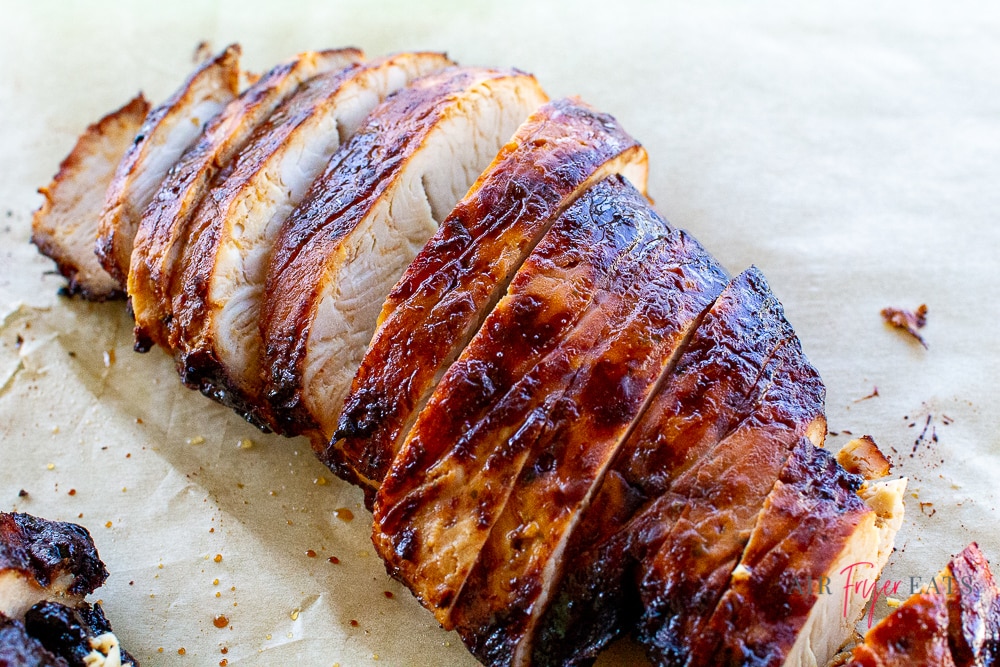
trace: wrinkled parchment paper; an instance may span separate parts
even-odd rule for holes
[[[41,203],[36,188],[47,183],[83,128],[141,90],[158,103],[188,74],[196,44],[242,42],[247,66],[259,70],[304,49],[356,45],[373,54],[410,49],[446,50],[462,63],[516,66],[535,73],[554,97],[574,93],[616,116],[651,152],[651,192],[664,216],[690,231],[734,273],[754,263],[765,271],[827,386],[831,447],[870,432],[910,480],[906,519],[885,578],[929,577],[970,540],[978,540],[990,558],[1000,558],[996,519],[1000,440],[996,432],[1000,261],[1000,13],[988,3],[850,2],[816,8],[796,3],[540,3],[517,0],[495,5],[453,2],[179,2],[154,5],[3,0],[0,24],[0,506],[88,526],[112,575],[98,595],[124,643],[146,664],[235,665],[473,665],[455,635],[444,632],[404,589],[387,577],[369,542],[369,521],[359,492],[338,481],[313,459],[305,441],[263,436],[234,415],[180,385],[165,354],[131,352],[131,323],[122,303],[95,305],[56,296],[62,282],[28,242],[31,211]],[[878,313],[884,306],[914,307],[929,306],[925,348],[883,324]],[[621,641],[601,664],[637,664],[637,648]]]

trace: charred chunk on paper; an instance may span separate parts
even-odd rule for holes
[[[836,455],[837,460],[844,469],[851,473],[859,475],[868,480],[879,479],[888,475],[891,468],[891,464],[870,435],[865,435],[847,443]]]
[[[915,311],[911,311],[889,307],[882,309],[881,314],[886,323],[894,327],[904,331],[913,337],[926,349],[928,348],[927,343],[917,330],[925,327],[928,309],[926,304],[921,304]]]

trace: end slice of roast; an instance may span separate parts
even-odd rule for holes
[[[43,520],[27,514],[0,512],[0,613],[19,620],[30,607],[43,600],[57,600],[73,605],[82,603],[85,596],[103,584],[108,574],[98,555],[89,531],[75,524]]]
[[[742,665],[749,654],[761,664],[800,667],[827,665],[851,634],[869,599],[863,593],[846,590],[858,580],[876,581],[892,552],[894,538],[902,523],[905,479],[871,483],[845,471],[828,451],[816,447],[807,439],[800,440],[765,503],[738,566],[733,570],[728,588],[701,634],[694,640],[690,665]]]
[[[259,323],[268,262],[283,223],[327,165],[334,152],[354,134],[360,124],[380,101],[412,80],[452,65],[443,55],[435,53],[402,54],[323,74],[310,80],[258,128],[227,174],[213,188],[191,222],[186,244],[173,275],[169,341],[185,383],[233,407],[259,425],[270,428],[272,421],[260,396],[262,351]]]
[[[986,558],[977,545],[972,543],[950,561],[947,566],[924,587],[866,633],[863,643],[855,647],[849,667],[907,667],[913,665],[925,665],[929,667],[985,667],[997,664],[1000,659],[1000,593]]]
[[[144,212],[170,168],[174,166],[188,147],[196,141],[204,125],[223,109],[237,95],[240,76],[239,64],[240,48],[233,44],[217,56],[199,67],[169,99],[148,114],[133,143],[117,166],[115,174],[107,190],[98,230],[97,253],[103,267],[123,288],[127,282],[134,239]]]
[[[373,339],[352,383],[333,443],[321,458],[343,478],[368,487],[369,498],[378,487],[403,440],[438,381],[479,328],[484,318],[504,293],[514,273],[554,221],[588,187],[610,173],[623,173],[644,193],[647,173],[647,153],[609,115],[601,114],[577,99],[561,99],[542,106],[523,124],[407,268],[384,302]]]
[[[55,261],[59,271],[68,281],[66,292],[95,302],[121,298],[124,294],[123,286],[102,267],[95,253],[99,222],[104,206],[104,196],[119,164],[138,132],[149,110],[149,104],[141,94],[128,103],[87,128],[69,154],[62,162],[52,182],[38,191],[45,197],[42,206],[35,212],[32,223],[32,241],[42,253]]]
[[[547,99],[533,77],[515,70],[456,68],[418,80],[377,107],[350,142],[342,148],[283,227],[268,272],[261,323],[266,355],[267,394],[281,433],[310,433],[317,451],[324,448],[334,432],[343,401],[373,333],[382,302],[411,260],[522,122]]]
[[[303,53],[271,69],[207,123],[200,137],[169,170],[143,214],[134,241],[128,283],[130,303],[135,317],[137,348],[147,349],[154,343],[167,346],[167,322],[171,312],[170,286],[174,265],[187,240],[189,222],[217,173],[225,169],[255,131],[302,82],[325,71],[340,70],[363,59],[362,53],[355,48]]]

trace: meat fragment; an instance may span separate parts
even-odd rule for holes
[[[59,271],[68,281],[66,293],[94,301],[113,300],[124,296],[124,286],[104,270],[95,253],[99,222],[104,204],[104,195],[122,158],[133,141],[149,110],[149,104],[141,94],[122,107],[89,126],[63,161],[52,182],[38,191],[45,197],[42,206],[35,212],[32,223],[32,241],[42,253],[55,261]]]
[[[916,311],[911,311],[889,307],[885,308],[881,311],[881,315],[886,323],[894,327],[902,330],[914,338],[927,350],[928,345],[918,331],[925,326],[928,308],[925,303],[918,307]]]
[[[891,468],[891,464],[870,435],[865,435],[860,438],[853,439],[844,445],[838,452],[836,456],[838,462],[847,472],[859,475],[867,480],[879,479],[888,475]]]

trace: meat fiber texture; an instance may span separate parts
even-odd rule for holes
[[[102,553],[114,573],[102,596],[128,618],[128,631],[155,664],[165,664],[183,645],[190,659],[250,664],[372,663],[465,665],[474,661],[384,574],[377,558],[359,556],[368,532],[360,494],[339,484],[294,444],[262,436],[235,416],[178,387],[172,363],[161,355],[131,355],[131,321],[120,309],[61,301],[54,294],[62,279],[37,277],[53,265],[24,246],[30,214],[43,200],[32,192],[46,182],[83,127],[143,88],[149,100],[162,100],[190,68],[187,50],[203,35],[219,45],[236,36],[246,43],[257,71],[309,45],[350,42],[383,49],[446,48],[464,62],[514,64],[541,73],[557,93],[575,92],[618,117],[654,156],[650,190],[662,213],[690,230],[732,270],[757,262],[767,275],[827,386],[831,447],[869,431],[913,482],[906,521],[886,578],[928,577],[973,536],[994,556],[995,429],[987,407],[997,400],[990,360],[977,352],[1000,347],[979,288],[995,277],[995,165],[982,158],[996,140],[995,93],[987,64],[998,60],[995,42],[986,38],[995,10],[954,5],[932,15],[912,7],[846,5],[833,14],[791,3],[717,22],[722,6],[635,5],[625,1],[612,14],[594,4],[559,13],[516,2],[469,17],[451,6],[428,7],[411,16],[306,5],[310,21],[289,20],[286,9],[164,8],[156,28],[136,9],[34,12],[15,7],[0,27],[4,63],[0,133],[6,156],[0,187],[4,204],[2,307],[2,452],[6,471],[0,489],[9,504],[61,519],[76,519],[114,540]],[[926,352],[883,328],[876,315],[885,305],[913,306],[930,305]],[[643,664],[620,643],[603,663]],[[218,632],[211,620],[224,611],[232,629]],[[346,506],[357,516],[350,524],[330,516]],[[221,634],[230,653],[219,655]],[[181,37],[163,26],[183,26]]]

